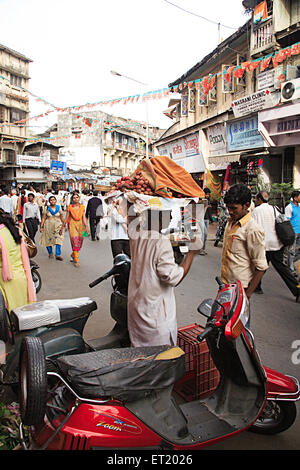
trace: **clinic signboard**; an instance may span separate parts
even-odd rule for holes
[[[265,89],[256,92],[252,94],[233,101],[232,103],[232,107],[234,115],[237,118],[245,116],[259,111],[264,109],[269,108],[274,106],[274,104],[271,93],[269,89]]]
[[[258,130],[258,119],[257,114],[256,116],[248,117],[234,121],[228,121],[226,130],[227,140],[227,145],[228,151],[251,150],[251,149],[260,148],[265,146],[263,137],[260,134]]]

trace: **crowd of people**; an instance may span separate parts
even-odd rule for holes
[[[18,193],[4,189],[0,197],[0,235],[2,275],[1,286],[9,309],[35,300],[31,282],[20,229],[24,230],[34,243],[38,229],[42,232],[38,243],[46,249],[49,257],[61,261],[65,232],[69,232],[71,251],[71,261],[75,267],[80,267],[79,256],[85,237],[91,236],[92,242],[100,239],[101,226],[109,224],[112,258],[123,252],[131,258],[131,270],[128,292],[128,325],[132,346],[142,346],[164,344],[176,344],[176,310],[174,288],[186,277],[196,254],[206,254],[205,250],[209,223],[213,223],[209,188],[204,189],[208,203],[200,229],[192,242],[188,253],[180,264],[175,263],[171,244],[161,232],[172,224],[172,211],[150,208],[145,211],[143,221],[133,237],[128,222],[126,208],[118,199],[104,197],[96,191],[92,193],[75,191],[71,193],[64,193],[63,197],[48,190],[44,193],[38,193],[31,187]],[[294,243],[286,248],[279,237],[275,225],[277,210],[269,202],[269,194],[262,191],[258,193],[253,201],[250,189],[245,184],[236,184],[229,188],[224,197],[229,216],[224,235],[221,262],[221,278],[226,284],[240,279],[249,301],[254,292],[263,294],[262,281],[270,262],[295,298],[300,303],[300,291],[294,263],[300,252],[300,191],[294,191],[290,202],[285,210],[286,216],[291,222],[295,235]],[[23,284],[18,289],[20,299],[15,296],[15,282]]]

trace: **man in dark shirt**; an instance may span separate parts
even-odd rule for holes
[[[98,196],[98,191],[94,191],[93,193],[93,197],[89,199],[86,210],[86,218],[89,219],[91,236],[93,242],[96,240],[96,230],[101,218],[102,218],[104,214],[101,200]],[[97,234],[97,240],[99,240],[99,236]]]
[[[208,200],[208,204],[205,212],[204,219],[204,225],[203,242],[203,246],[201,251],[200,252],[201,255],[206,255],[207,253],[205,250],[206,246],[206,242],[208,233],[208,227],[210,222],[213,223],[212,210],[212,208],[210,200],[210,193],[211,193],[210,189],[206,187],[204,190],[205,194],[205,198]]]

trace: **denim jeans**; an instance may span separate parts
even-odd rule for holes
[[[56,246],[55,255],[56,256],[60,256],[61,254],[61,245],[54,245]],[[49,255],[52,254],[52,246],[48,246],[47,249]]]

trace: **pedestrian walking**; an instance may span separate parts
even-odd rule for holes
[[[81,249],[83,244],[84,232],[88,235],[89,231],[85,214],[85,206],[82,204],[80,204],[80,194],[74,192],[71,198],[71,202],[67,209],[67,214],[63,226],[64,228],[68,224],[69,233],[72,250],[71,256],[72,260],[70,261],[74,262],[75,267],[79,267],[79,253]]]
[[[28,202],[24,203],[23,218],[23,222],[26,228],[28,235],[34,243],[35,241],[35,236],[38,229],[38,226],[41,221],[40,211],[38,205],[35,201],[35,197],[33,193],[28,193]]]
[[[300,253],[300,191],[296,190],[291,195],[292,200],[285,209],[285,214],[290,221],[294,230],[295,234],[295,240],[293,244],[288,249],[287,263],[291,271],[296,274],[294,263],[299,255]]]
[[[300,290],[298,287],[298,282],[289,267],[285,264],[283,259],[284,253],[284,247],[278,238],[275,228],[276,210],[274,207],[269,204],[269,196],[267,192],[260,192],[256,195],[255,202],[255,208],[252,212],[252,217],[265,232],[265,241],[266,257],[268,266],[270,262],[281,277],[295,298],[296,302],[300,302]],[[255,292],[259,293],[263,293],[261,282],[256,289]]]
[[[13,210],[13,218],[16,222],[17,220],[17,209],[18,195],[16,190],[15,189],[11,191],[12,208]]]
[[[34,285],[32,279],[28,254],[25,243],[18,228],[11,216],[0,209],[0,244],[1,248],[0,253],[0,288],[4,297],[5,304],[9,312],[16,308],[36,301],[36,295]]]
[[[129,239],[127,231],[127,220],[125,210],[121,205],[120,200],[114,200],[111,207],[108,211],[108,215],[110,218],[110,229],[111,243],[111,247],[113,258],[119,254],[124,253],[130,257],[130,246]]]
[[[50,258],[54,258],[53,250],[53,246],[55,246],[55,258],[60,261],[64,260],[61,254],[61,247],[63,243],[64,239],[63,227],[64,222],[64,218],[62,209],[60,205],[58,204],[55,196],[51,196],[49,199],[49,206],[44,207],[44,210],[42,218],[40,227],[40,231],[42,234],[39,242],[41,246],[46,247],[49,257]]]
[[[1,209],[6,213],[13,217],[14,213],[13,208],[13,202],[10,196],[9,197],[9,192],[7,188],[5,188],[2,190],[2,194],[0,198],[0,209]]]
[[[25,190],[21,190],[21,191],[18,198],[17,205],[16,214],[17,212],[17,220],[22,229],[23,223],[23,218],[24,206],[27,201],[26,193]]]
[[[208,203],[207,207],[206,208],[204,216],[203,237],[203,246],[201,252],[200,250],[200,255],[207,255],[207,253],[205,249],[206,247],[206,242],[207,240],[209,223],[213,223],[212,210],[212,208],[210,200],[210,193],[211,193],[210,189],[206,187],[205,189],[204,187],[205,198],[207,199]]]
[[[229,218],[225,230],[223,244],[221,264],[221,277],[224,283],[230,283],[239,280],[244,288],[249,300],[258,285],[268,267],[265,251],[264,231],[251,216],[249,209],[251,202],[251,192],[247,186],[243,184],[237,184],[230,187],[225,196],[224,201],[229,213]],[[250,317],[247,326],[250,327]]]
[[[92,241],[99,240],[99,230],[97,231],[100,227],[99,225],[100,221],[103,217],[104,213],[103,211],[102,200],[98,196],[99,192],[95,190],[92,197],[88,201],[86,209],[86,218],[89,220],[91,237]]]

